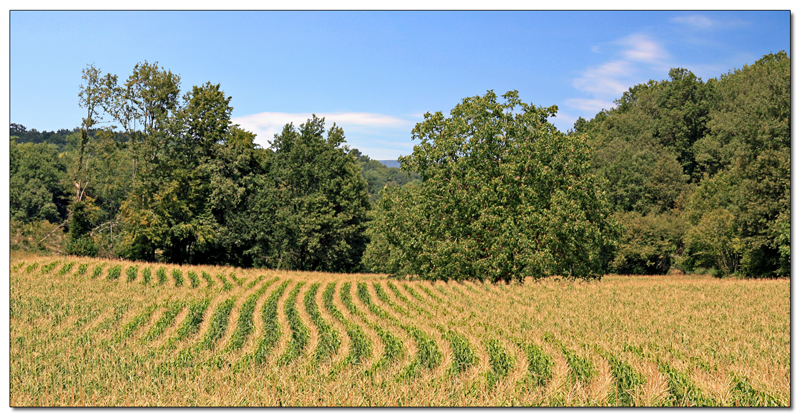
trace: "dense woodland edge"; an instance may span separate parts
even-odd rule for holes
[[[508,281],[555,275],[595,280],[605,273],[632,274],[700,273],[717,276],[772,277],[790,275],[791,86],[789,56],[781,51],[705,82],[684,68],[671,69],[665,80],[636,85],[589,121],[581,118],[564,134],[547,121],[558,109],[526,104],[512,91],[498,97],[494,92],[464,99],[448,114],[428,113],[410,134],[418,142],[411,155],[400,158],[401,168],[390,168],[345,145],[344,130],[315,116],[299,126],[287,124],[266,149],[254,144],[255,135],[230,122],[231,101],[218,84],[207,83],[180,94],[180,76],[147,61],[136,65],[125,82],[90,65],[85,68],[77,100],[87,115],[77,129],[42,132],[12,123],[10,129],[10,249],[134,260],[334,272],[374,272],[433,279]]]

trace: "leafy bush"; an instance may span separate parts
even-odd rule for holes
[[[618,212],[613,215],[614,219],[622,226],[623,231],[619,246],[611,265],[614,271],[621,274],[649,275],[654,274],[666,274],[673,265],[673,259],[681,245],[681,240],[684,230],[684,225],[681,217],[671,212],[643,215],[636,212]]]

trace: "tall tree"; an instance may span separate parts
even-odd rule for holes
[[[369,204],[367,187],[355,159],[343,145],[345,139],[343,130],[335,125],[325,134],[324,120],[314,116],[297,129],[290,123],[273,140],[269,157],[265,162],[266,175],[257,179],[259,190],[247,199],[247,210],[230,220],[229,229],[239,240],[253,264],[273,268],[342,272],[351,272],[360,268],[361,257],[366,245],[365,229]]]
[[[702,180],[709,186],[699,188],[693,197],[689,209],[689,221],[693,228],[704,228],[722,221],[730,222],[738,240],[740,262],[727,264],[737,266],[743,276],[765,276],[786,275],[790,273],[791,129],[791,62],[785,52],[766,55],[754,64],[725,74],[713,84],[717,95],[713,110],[709,114],[709,132],[696,146],[698,164],[707,168],[708,176]],[[728,214],[704,209],[711,199],[723,202]],[[718,262],[702,261],[699,250],[686,255],[704,265],[722,267]],[[693,233],[695,242],[702,233]],[[725,187],[716,186],[725,183]]]
[[[218,86],[208,83],[201,87],[195,87],[183,97],[183,105],[157,105],[145,119],[150,126],[145,129],[143,152],[147,161],[147,169],[141,171],[140,179],[123,209],[126,225],[127,257],[153,259],[158,249],[167,261],[180,263],[201,261],[209,247],[213,245],[219,227],[208,203],[215,150],[228,132],[231,111],[230,98],[225,96]],[[175,83],[167,82],[160,85],[168,91],[148,91],[145,97],[171,97]],[[151,75],[152,79],[169,79],[169,73]]]
[[[368,249],[366,262],[371,268],[390,273],[417,275],[425,279],[523,280],[527,276],[538,278],[549,275],[592,278],[603,272],[602,251],[614,242],[615,229],[609,218],[609,207],[597,178],[589,173],[591,153],[585,139],[577,136],[564,136],[546,120],[556,113],[557,107],[543,108],[520,102],[516,90],[503,95],[504,103],[490,90],[486,95],[466,98],[452,110],[450,117],[428,113],[412,132],[414,138],[421,141],[410,156],[400,158],[403,170],[419,172],[422,184],[408,189],[387,189],[379,200],[371,230],[374,241]]]

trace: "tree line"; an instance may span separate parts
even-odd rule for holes
[[[401,168],[388,168],[346,145],[343,129],[314,116],[298,127],[290,123],[263,148],[255,144],[255,135],[230,122],[232,98],[210,82],[181,93],[180,76],[153,63],[139,63],[125,81],[91,66],[85,67],[78,98],[86,116],[78,129],[40,133],[12,123],[10,188],[12,248],[56,249],[70,254],[180,263],[200,263],[333,272],[369,271],[436,279],[520,280],[553,275],[591,279],[604,273],[661,274],[676,270],[717,275],[782,276],[790,274],[790,59],[783,51],[704,82],[685,69],[672,69],[667,80],[637,85],[590,120],[579,119],[568,133],[559,132],[548,120],[558,109],[523,103],[513,90],[499,97],[493,92],[462,100],[448,115],[429,112],[411,133],[418,142],[411,155],[401,158]]]

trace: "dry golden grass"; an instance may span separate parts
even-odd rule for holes
[[[718,280],[703,276],[606,276],[602,281],[588,283],[553,280],[506,285],[479,283],[402,281],[369,274],[345,275],[203,266],[182,266],[70,257],[51,257],[14,253],[10,264],[10,397],[12,406],[643,406],[790,406],[790,280]],[[264,322],[273,320],[280,333],[261,363],[252,360],[260,343],[271,337]],[[191,321],[191,306],[209,300],[195,331],[187,334],[183,326]],[[349,362],[362,341],[353,339],[353,328],[369,343],[369,351],[358,366]],[[319,357],[326,325],[335,331],[338,348]],[[285,289],[277,300],[276,316],[265,317],[267,299],[286,281]],[[335,287],[330,302],[340,315],[328,310],[323,294],[330,283]],[[243,340],[236,335],[241,321],[253,323]],[[387,335],[402,343],[402,350],[385,345]],[[305,307],[306,294],[317,284],[316,293],[308,298],[315,308]],[[346,287],[355,312],[341,298]],[[317,310],[324,327],[316,327],[312,310]],[[163,267],[167,279],[160,283],[157,271]],[[305,338],[292,334],[297,328],[305,328]],[[189,272],[197,274],[197,286],[191,284]],[[294,302],[295,317],[286,315]],[[145,282],[145,268],[150,272],[150,282]],[[213,280],[210,287],[202,272]]]

